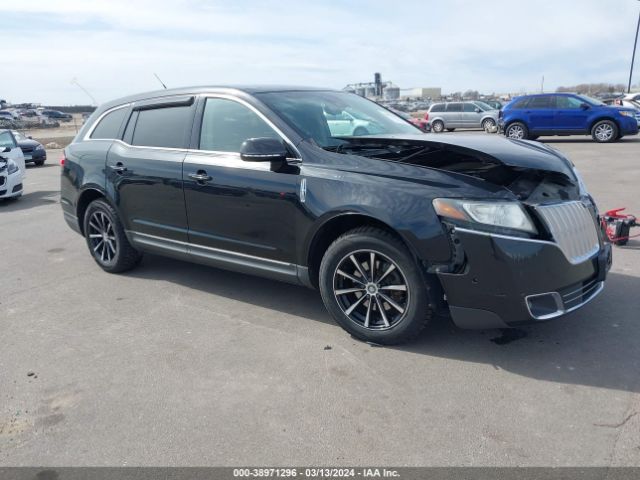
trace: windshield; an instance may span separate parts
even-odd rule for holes
[[[14,130],[13,134],[16,140],[26,140],[26,137],[21,134],[22,133],[16,132]]]
[[[274,92],[257,94],[256,96],[284,119],[287,123],[304,137],[310,139],[323,148],[337,146],[348,142],[342,138],[371,135],[398,134],[422,134],[423,132],[397,115],[373,102],[351,93],[324,91],[299,91],[295,92]]]
[[[484,102],[480,101],[473,102],[483,110],[485,111],[494,110],[495,108]]]
[[[601,106],[605,106],[607,105],[603,102],[599,100],[583,95],[577,95],[578,98],[591,105]]]

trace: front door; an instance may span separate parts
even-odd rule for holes
[[[481,124],[482,117],[484,112],[476,105],[472,103],[463,103],[463,109],[461,126],[465,128],[479,128]]]
[[[295,263],[294,255],[296,242],[294,217],[298,204],[299,175],[297,167],[288,167],[267,162],[247,162],[242,160],[239,153],[242,143],[249,138],[269,137],[283,139],[259,112],[247,103],[230,97],[208,97],[202,102],[197,115],[201,122],[199,137],[185,158],[183,173],[184,191],[189,227],[190,253],[200,260],[223,265],[230,262],[239,270],[246,263],[255,268],[272,269],[287,269]]]
[[[574,131],[586,130],[590,107],[583,107],[587,104],[577,97],[561,95],[556,97],[556,109],[554,121],[556,129],[570,132]]]

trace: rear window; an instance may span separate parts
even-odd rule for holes
[[[431,108],[430,112],[444,112],[445,110],[445,105],[443,104],[434,104]]]
[[[93,139],[115,139],[119,137],[120,128],[124,119],[128,109],[123,107],[124,108],[119,108],[110,112],[103,117],[96,126],[90,136]]]
[[[462,112],[463,110],[463,104],[461,103],[451,103],[447,105],[447,112]]]
[[[180,106],[178,107],[168,107],[152,109],[140,110],[135,125],[131,142],[132,145],[141,146],[173,148],[184,148],[186,143],[186,132],[190,125],[192,110],[191,106]]]

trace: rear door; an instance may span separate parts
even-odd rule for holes
[[[237,266],[249,262],[253,267],[268,270],[288,267],[282,265],[295,263],[294,255],[296,242],[294,217],[299,204],[299,168],[289,166],[273,165],[269,162],[247,162],[242,160],[239,153],[242,143],[249,138],[266,137],[280,139],[284,138],[259,110],[246,101],[231,96],[213,95],[202,99],[198,110],[192,149],[185,159],[183,177],[189,228],[190,253],[200,260],[212,263],[233,263]]]
[[[456,128],[462,126],[463,103],[459,102],[454,102],[446,104],[446,111],[443,115],[445,122],[445,128]]]
[[[568,95],[560,95],[555,97],[556,101],[556,107],[554,120],[555,128],[559,130],[570,132],[575,132],[587,129],[587,122],[589,114],[589,109],[581,108],[584,102],[580,99],[576,97]]]
[[[182,168],[190,136],[195,108],[194,96],[181,96],[143,102],[134,103],[122,141],[115,141],[109,151],[106,164],[107,188],[123,216],[125,227],[134,241],[151,247],[158,246],[164,250],[173,245],[182,251],[187,248],[178,242],[188,242],[187,221],[182,184]]]
[[[525,114],[528,119],[527,126],[530,132],[535,133],[541,133],[545,131],[550,131],[554,129],[555,103],[555,97],[550,95],[538,95],[530,98],[525,109]]]

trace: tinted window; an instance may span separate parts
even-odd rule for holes
[[[171,148],[185,148],[186,131],[191,126],[191,106],[181,106],[179,107],[171,107],[143,110],[139,110],[137,120],[133,134],[132,145]]]
[[[128,110],[127,108],[119,108],[109,113],[102,118],[93,131],[90,138],[97,139],[114,139],[119,138],[118,135],[123,121]]]
[[[8,132],[6,131],[0,133],[0,148],[6,148],[4,147],[14,148],[17,146],[12,135]]]
[[[280,139],[279,135],[260,117],[253,111],[247,107],[233,100],[214,98],[208,98],[206,102],[203,116],[200,140],[200,149],[205,150],[233,152],[239,152],[243,142],[250,138],[266,137]]]
[[[445,110],[445,104],[434,104],[431,109],[430,112],[444,112]]]
[[[523,98],[516,100],[510,107],[510,108],[515,109],[521,109],[526,108],[529,98]]]
[[[447,112],[462,112],[463,110],[463,104],[461,103],[451,103],[447,105]]]
[[[557,108],[562,109],[580,109],[583,102],[579,99],[575,97],[565,96],[557,96],[556,99]]]
[[[464,105],[463,103],[463,108],[464,112],[475,112],[476,109],[480,109],[479,106],[475,105],[476,104],[465,103]]]
[[[537,96],[531,98],[528,104],[527,108],[538,109],[550,108],[554,108],[552,97],[548,96]]]

